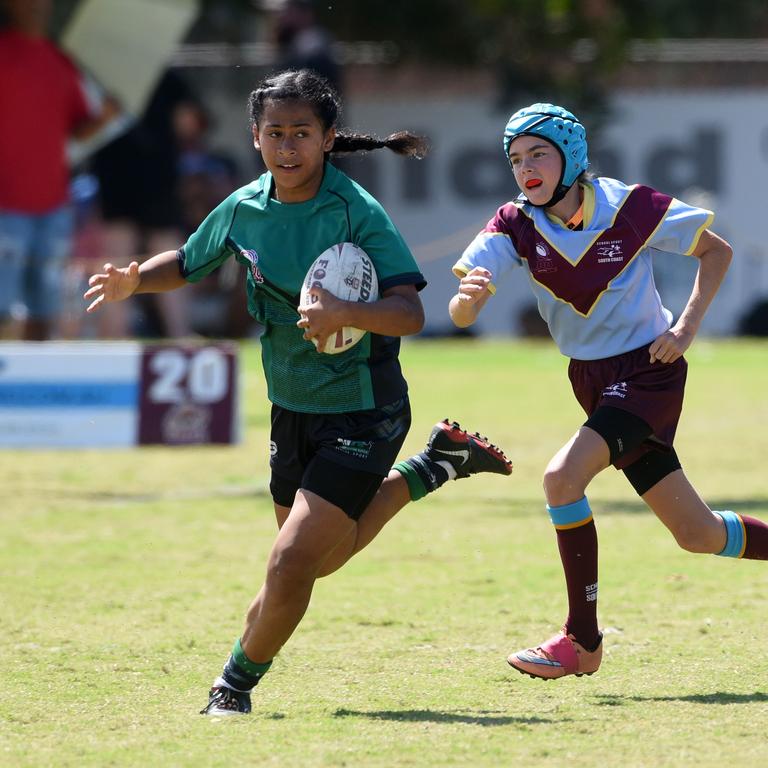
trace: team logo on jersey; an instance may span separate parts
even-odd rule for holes
[[[558,300],[570,305],[577,314],[587,318],[610,286],[654,240],[654,234],[663,223],[673,199],[646,187],[636,186],[620,202],[620,214],[616,214],[615,221],[599,232],[595,231],[596,237],[590,232],[567,235],[567,243],[560,252],[556,244],[549,243],[536,228],[529,225],[530,218],[523,215],[511,216],[504,211],[507,218],[505,224],[519,255],[527,260],[530,277]],[[548,245],[556,269],[549,273],[538,271],[535,264],[542,259],[539,247],[543,240]],[[605,224],[602,215],[598,215],[594,226]],[[546,262],[542,261],[541,266],[547,268]]]
[[[251,275],[258,284],[264,283],[264,278],[258,266],[259,257],[256,251],[251,249],[240,249],[241,256],[249,262]]]
[[[534,272],[539,273],[547,273],[556,272],[557,269],[552,258],[548,246],[542,241],[538,241],[535,246],[536,260],[534,267]]]
[[[596,250],[598,263],[622,262],[625,258],[622,250],[623,240],[608,240],[600,243]]]
[[[276,457],[278,452],[278,448],[276,442],[274,441],[270,441],[269,447],[270,457]]]
[[[602,397],[617,397],[622,399],[626,398],[628,391],[628,386],[626,382],[617,382],[604,389],[602,393]]]

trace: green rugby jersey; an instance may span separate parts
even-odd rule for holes
[[[380,407],[401,398],[408,390],[398,362],[400,338],[367,333],[357,345],[337,355],[319,354],[312,343],[303,338],[303,331],[296,326],[300,291],[309,266],[326,249],[340,242],[354,242],[370,256],[377,271],[380,292],[394,286],[414,284],[420,291],[426,283],[407,245],[379,203],[370,194],[331,164],[326,162],[322,184],[315,198],[301,203],[283,204],[271,197],[272,177],[269,171],[232,194],[213,210],[179,251],[180,268],[186,280],[196,283],[232,256],[247,267],[248,311],[264,328],[261,338],[263,365],[271,402],[291,410],[312,413],[336,413]]]

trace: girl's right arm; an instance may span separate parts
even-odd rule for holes
[[[135,261],[124,268],[117,268],[108,263],[104,265],[104,272],[92,275],[89,279],[89,289],[84,293],[84,298],[91,301],[86,311],[91,312],[96,311],[103,303],[124,300],[136,293],[153,293],[169,291],[188,284],[179,271],[176,251],[166,251],[152,257],[140,265]]]
[[[481,267],[475,267],[461,278],[457,294],[452,298],[449,304],[449,313],[453,322],[457,327],[464,328],[473,324],[491,294],[490,289],[492,275],[490,271]]]

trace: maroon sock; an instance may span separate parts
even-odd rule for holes
[[[564,530],[557,530],[557,540],[566,581],[569,613],[565,626],[565,632],[571,634],[588,650],[592,650],[599,642],[600,637],[597,620],[598,543],[595,522],[591,521],[578,527]]]
[[[748,516],[740,515],[745,531],[745,546],[742,558],[745,559],[768,560],[768,525],[760,520]]]

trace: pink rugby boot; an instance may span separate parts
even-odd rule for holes
[[[591,675],[599,669],[602,657],[602,633],[597,647],[593,652],[588,651],[570,635],[561,631],[538,647],[522,650],[510,655],[507,660],[510,665],[523,674],[528,674],[531,678],[556,679],[572,674],[576,676]]]

